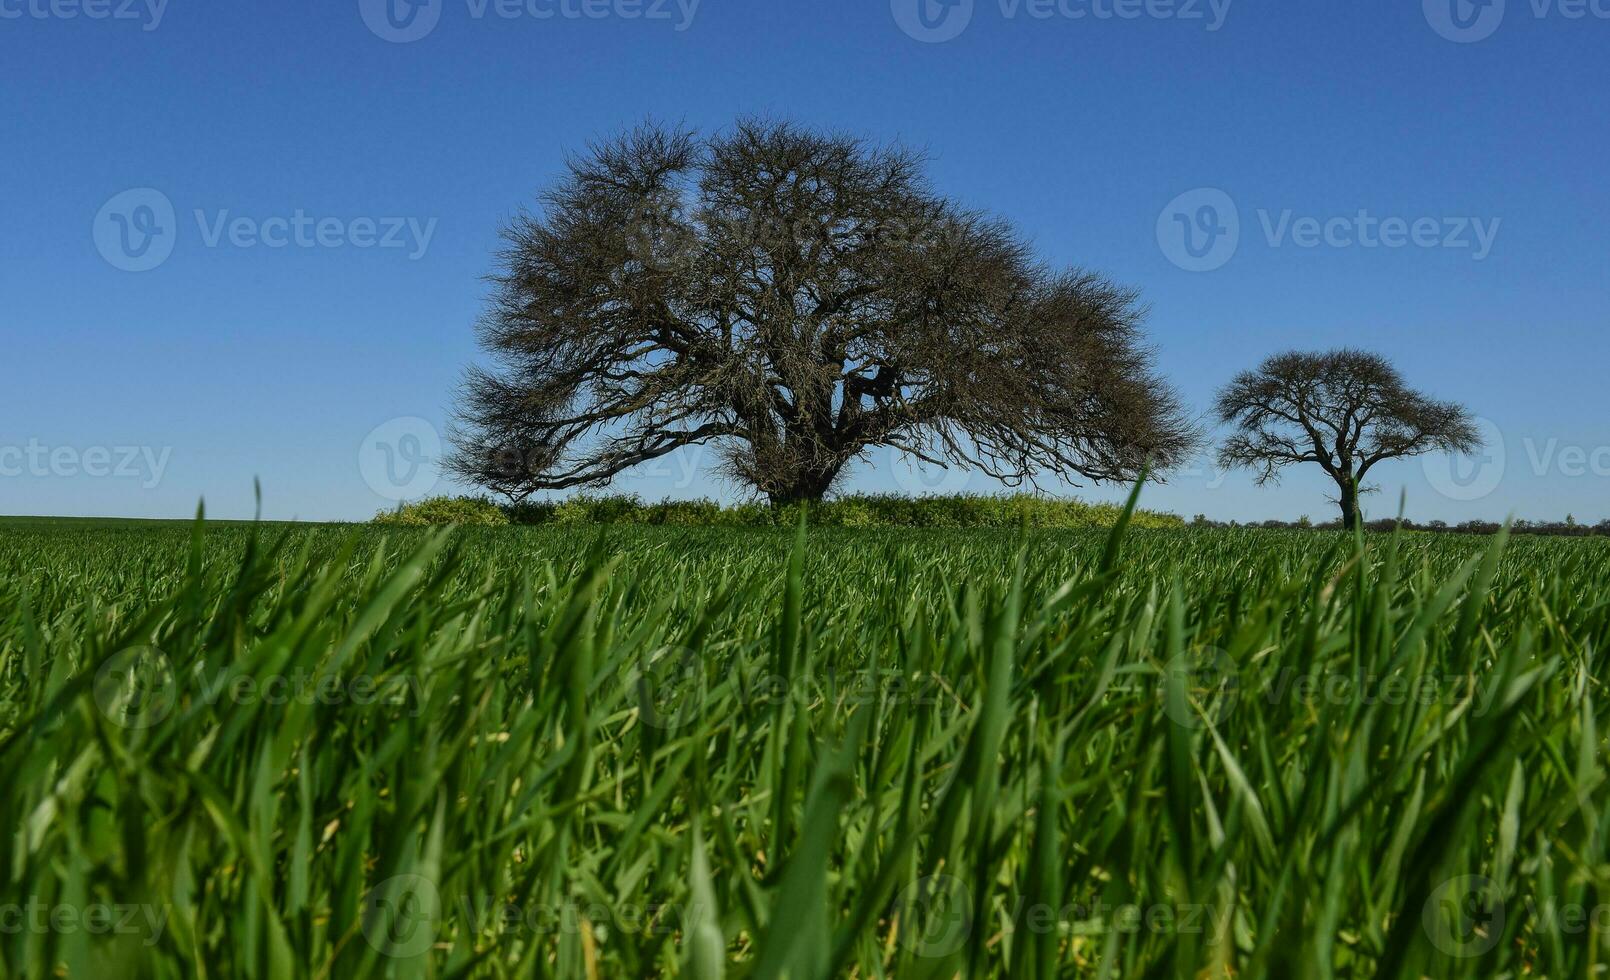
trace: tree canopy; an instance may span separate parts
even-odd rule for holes
[[[1184,459],[1194,434],[1170,388],[1153,374],[1137,293],[1091,271],[1046,266],[1008,223],[946,200],[929,188],[920,154],[780,122],[745,120],[714,138],[651,124],[591,147],[543,197],[540,213],[523,213],[509,225],[479,339],[494,363],[468,371],[458,406],[453,467],[461,477],[517,499],[538,490],[602,485],[631,467],[695,443],[717,447],[724,475],[779,502],[820,498],[869,448],[887,446],[932,464],[969,466],[1014,487],[1046,478],[1129,480],[1147,466],[1166,468]]]
[[[1468,452],[1480,447],[1480,437],[1467,408],[1452,402],[1438,401],[1409,388],[1398,371],[1384,356],[1362,351],[1345,349],[1319,353],[1289,352],[1270,357],[1256,370],[1243,372],[1217,394],[1217,421],[1236,427],[1219,452],[1220,466],[1255,470],[1260,485],[1277,479],[1282,468],[1299,463],[1317,463],[1338,485],[1344,527],[1355,527],[1359,519],[1358,500],[1368,473],[1380,462],[1438,451]]]

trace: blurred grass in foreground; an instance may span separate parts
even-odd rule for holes
[[[364,528],[7,523],[0,528],[1,975],[12,977],[814,977],[1587,976],[1602,970],[1610,911],[1604,747],[1610,548],[1599,542],[1372,536],[1252,531],[986,531],[499,528],[441,532]]]

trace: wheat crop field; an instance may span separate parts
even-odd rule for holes
[[[1604,973],[1610,916],[1604,729],[1609,728],[1610,548],[1604,541],[1136,527],[1070,531],[595,527],[387,529],[373,527],[8,520],[0,523],[0,975],[20,978],[877,977],[1580,977]]]

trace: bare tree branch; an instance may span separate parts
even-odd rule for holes
[[[1135,293],[1089,271],[1047,269],[1006,223],[959,207],[928,189],[921,157],[903,149],[765,120],[741,120],[730,132],[706,140],[684,130],[645,125],[570,161],[568,175],[545,195],[540,215],[522,214],[510,226],[479,337],[494,364],[468,372],[459,401],[453,464],[459,476],[507,495],[602,484],[629,467],[695,442],[717,446],[725,474],[775,500],[817,499],[873,446],[892,445],[921,459],[975,468],[1012,484],[1054,477],[1126,481],[1148,466],[1165,469],[1185,458],[1195,436],[1170,389],[1156,377],[1140,331],[1144,313]]]
[[[1269,358],[1255,371],[1243,372],[1218,393],[1215,409],[1218,422],[1236,427],[1218,454],[1221,467],[1253,469],[1260,484],[1275,480],[1281,468],[1296,463],[1318,463],[1337,482],[1344,525],[1351,528],[1358,522],[1358,495],[1370,491],[1362,482],[1371,469],[1382,461],[1439,451],[1468,452],[1480,447],[1480,437],[1468,411],[1456,403],[1435,401],[1407,387],[1398,371],[1385,358],[1371,353],[1347,349],[1323,353],[1285,353]]]

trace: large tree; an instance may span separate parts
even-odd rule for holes
[[[1346,349],[1320,353],[1289,352],[1268,358],[1257,370],[1242,373],[1218,393],[1216,411],[1219,423],[1235,425],[1235,431],[1219,452],[1220,466],[1254,469],[1260,485],[1276,479],[1281,468],[1298,463],[1318,463],[1337,484],[1343,525],[1351,530],[1359,521],[1359,498],[1368,474],[1379,462],[1438,451],[1468,452],[1480,447],[1480,438],[1469,411],[1456,403],[1439,401],[1410,389],[1392,363],[1373,353]]]
[[[1089,271],[1048,269],[1007,224],[946,200],[929,189],[919,154],[784,123],[746,120],[716,138],[650,125],[592,147],[544,197],[539,214],[523,213],[510,224],[479,338],[495,364],[468,372],[459,403],[454,468],[463,478],[516,498],[537,490],[601,485],[635,465],[696,443],[718,448],[725,475],[779,502],[821,498],[855,458],[886,445],[932,464],[970,466],[1014,486],[1046,476],[1126,481],[1146,467],[1180,462],[1193,437],[1170,389],[1155,376],[1140,331],[1143,314],[1135,293]]]

